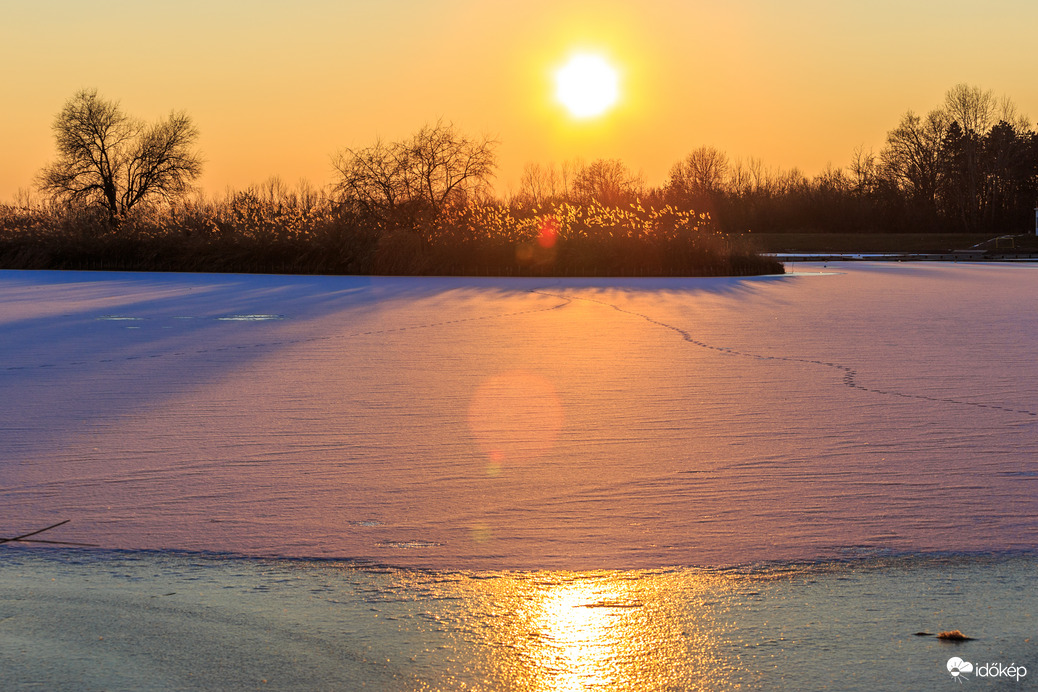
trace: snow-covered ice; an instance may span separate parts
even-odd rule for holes
[[[54,539],[96,543],[108,548],[148,548],[351,559],[445,569],[649,567],[739,564],[906,552],[1038,549],[1038,323],[1038,267],[1029,265],[856,263],[836,270],[798,264],[800,274],[737,279],[515,279],[261,276],[0,271],[0,529],[7,535],[71,518]]]

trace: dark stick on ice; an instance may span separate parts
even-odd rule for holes
[[[99,544],[83,543],[79,542],[61,541],[38,539],[23,539],[17,541],[24,543],[36,543],[56,545],[87,547],[99,547]],[[0,542],[8,542],[18,539],[0,539]]]
[[[19,541],[38,534],[68,523],[71,520],[65,520],[50,526],[24,534],[10,538],[0,538],[0,543]]]

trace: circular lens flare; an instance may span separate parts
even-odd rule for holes
[[[616,70],[602,57],[590,54],[576,54],[556,74],[556,96],[575,118],[586,118],[600,115],[616,103],[619,96],[619,82]]]
[[[560,228],[560,222],[554,217],[548,216],[541,220],[538,226],[538,233],[537,242],[540,247],[547,249],[551,248],[555,246]]]

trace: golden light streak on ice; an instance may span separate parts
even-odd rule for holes
[[[728,588],[721,577],[691,573],[632,573],[600,571],[591,572],[545,572],[480,583],[481,588],[495,590],[483,597],[488,599],[486,606],[499,615],[489,635],[496,680],[511,689],[533,691],[688,689],[715,689],[731,674],[731,663],[719,654],[720,623],[697,608],[697,603],[717,590]]]

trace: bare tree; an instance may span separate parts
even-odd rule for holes
[[[747,164],[741,159],[737,159],[730,166],[728,178],[728,185],[730,192],[734,195],[743,195],[751,188],[752,184],[751,172]]]
[[[1008,220],[1011,208],[1031,204],[1017,198],[1022,194],[1026,199],[1026,182],[1027,138],[1020,135],[1031,131],[1027,117],[1019,114],[1016,106],[1009,97],[996,98],[992,91],[960,83],[948,91],[945,98],[945,108],[952,123],[946,133],[944,144],[945,162],[945,179],[943,183],[943,200],[948,210],[968,229],[997,228]]]
[[[978,87],[964,84],[959,84],[949,89],[945,96],[945,104],[944,109],[951,121],[958,122],[965,133],[985,134],[995,122],[996,113],[1001,109],[1004,113],[1010,110],[1015,111],[1015,107],[1011,102],[1005,101],[1000,104],[991,90],[984,91]]]
[[[568,170],[565,163],[561,170],[554,162],[543,166],[537,163],[525,164],[520,181],[520,188],[517,197],[521,202],[528,204],[542,204],[560,199],[566,196],[568,192],[567,187]]]
[[[124,114],[117,103],[100,98],[96,90],[81,90],[68,101],[53,123],[59,158],[42,170],[37,179],[38,187],[55,198],[73,205],[98,206],[105,210],[113,224],[142,202],[157,198],[168,199],[184,193],[201,172],[202,160],[192,149],[198,134],[189,116],[182,112],[172,112],[167,120],[150,125]]]
[[[344,149],[333,158],[333,165],[339,174],[335,189],[341,201],[358,207],[364,211],[381,215],[396,213],[401,210],[427,207],[436,212],[449,200],[462,198],[487,191],[496,166],[496,141],[484,136],[476,140],[458,132],[453,125],[441,122],[424,127],[409,139],[400,142],[386,143],[380,140],[370,147],[355,149]]]
[[[876,191],[878,171],[876,158],[871,149],[866,150],[863,146],[858,146],[853,153],[850,167],[851,171],[851,180],[854,191],[859,196],[864,196]]]
[[[880,154],[884,175],[900,189],[908,191],[918,202],[929,208],[935,208],[937,193],[941,182],[943,141],[951,120],[945,110],[933,110],[923,119],[909,110],[903,117],[897,128],[888,133],[886,146]]]
[[[771,181],[769,184],[776,193],[786,195],[802,193],[810,188],[810,182],[804,173],[798,167],[794,167],[786,171],[780,169],[776,172],[769,175]]]
[[[701,147],[688,154],[685,158],[672,167],[668,184],[668,191],[674,199],[684,201],[707,199],[723,191],[728,182],[729,164],[727,155],[714,147]]]
[[[605,206],[616,206],[634,201],[642,192],[644,185],[642,177],[634,173],[620,159],[598,159],[576,169],[573,177],[572,188],[573,197],[579,202],[586,203],[596,201]]]
[[[999,121],[1003,121],[1013,127],[1016,131],[1020,132],[1029,131],[1031,128],[1031,122],[1029,116],[1020,112],[1011,98],[1007,96],[1002,96],[998,102],[997,117]]]
[[[489,180],[494,174],[496,163],[495,149],[497,142],[485,136],[479,139],[472,139],[458,132],[452,124],[445,125],[440,121],[433,126],[425,126],[412,138],[409,152],[414,166],[417,180],[421,187],[421,196],[438,208],[452,196],[479,194],[489,192]]]
[[[408,199],[415,187],[410,178],[405,147],[401,144],[386,143],[377,139],[374,145],[361,149],[345,149],[334,157],[333,165],[340,176],[334,190],[344,202],[357,206],[368,212],[387,210],[391,212]]]
[[[853,183],[842,168],[834,167],[831,162],[828,162],[822,172],[816,175],[813,181],[813,188],[821,192],[838,195],[844,193],[853,188]]]
[[[749,181],[752,191],[758,193],[770,190],[770,175],[768,171],[765,167],[762,159],[758,157],[751,157],[746,164]]]

